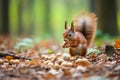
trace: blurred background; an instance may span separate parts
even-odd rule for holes
[[[93,12],[97,15],[98,19],[98,29],[96,34],[97,36],[97,38],[103,37],[110,36],[114,37],[119,36],[120,26],[120,0],[0,0],[0,35],[19,36],[37,37],[43,39],[53,39],[62,40],[62,35],[64,31],[64,24],[65,20],[67,20],[69,26],[74,16],[83,11],[89,12]]]

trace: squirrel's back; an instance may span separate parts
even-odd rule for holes
[[[95,14],[93,13],[82,13],[82,14],[76,17],[73,21],[75,30],[81,32],[85,37],[87,41],[88,46],[90,46],[91,42],[93,42],[94,39],[97,26],[97,18]]]

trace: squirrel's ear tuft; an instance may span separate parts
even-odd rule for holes
[[[65,31],[67,28],[67,21],[65,21]]]
[[[73,21],[71,23],[71,29],[74,33],[74,28]]]

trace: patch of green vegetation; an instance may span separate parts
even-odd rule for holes
[[[19,51],[17,52],[21,52],[24,48],[25,49],[33,48],[34,44],[33,40],[29,38],[25,38],[23,39],[19,39],[19,42],[13,47]]]
[[[115,38],[116,37],[113,37],[107,34],[103,34],[99,29],[96,33],[96,37],[95,42],[98,47],[101,46],[102,42],[103,43],[113,44],[113,42]]]
[[[54,53],[55,52],[51,49],[49,49],[46,51],[50,54]]]
[[[96,53],[94,54],[99,54],[101,52],[97,49],[91,48],[88,48],[87,53],[87,54]]]

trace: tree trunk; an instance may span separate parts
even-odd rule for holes
[[[33,8],[34,0],[30,0],[28,1],[29,3],[28,7],[29,5],[29,12],[28,10],[30,19],[29,22],[30,22],[29,25],[30,23],[29,28],[28,35],[32,35],[34,30],[34,25],[33,21],[34,23],[33,18]]]
[[[45,24],[44,22],[45,25],[44,30],[45,28],[45,33],[47,33],[47,35],[51,35],[49,34],[53,35],[53,33],[52,28],[50,22],[51,24],[50,20],[51,8],[51,3],[50,2],[52,1],[48,0],[45,0],[45,8],[46,6],[45,13]]]
[[[90,11],[94,12],[95,14],[96,10],[96,0],[90,0]]]
[[[1,0],[0,1],[0,34],[1,32],[1,18],[2,6],[1,7],[2,3],[1,5]]]
[[[19,0],[21,1],[18,1],[18,35],[23,35],[23,29],[22,18],[22,14],[23,10],[21,9],[23,9],[23,5],[21,4],[23,4],[23,0]]]
[[[0,34],[7,35],[9,35],[10,31],[9,30],[9,20],[8,13],[9,13],[8,10],[8,5],[9,7],[8,3],[9,5],[9,0],[1,0],[1,29]]]
[[[96,6],[98,19],[99,23],[98,25],[99,29],[101,29],[102,32],[106,34],[108,34],[112,36],[117,36],[118,34],[117,18],[116,11],[117,13],[116,6],[116,0],[97,0]]]

